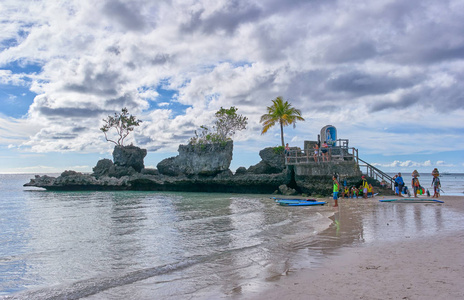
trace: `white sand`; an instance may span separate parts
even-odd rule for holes
[[[271,289],[251,295],[244,295],[246,299],[263,299],[267,300],[278,299],[464,299],[464,220],[455,220],[462,223],[462,229],[450,235],[436,235],[431,237],[411,239],[406,237],[396,242],[389,242],[383,241],[352,248],[342,248],[337,255],[328,257],[321,266],[308,269],[299,270],[281,278]],[[464,213],[464,197],[440,197],[446,201],[445,205]]]

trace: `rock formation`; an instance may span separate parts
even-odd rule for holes
[[[65,171],[59,177],[37,176],[24,186],[44,187],[49,190],[142,190],[165,191],[220,192],[249,193],[263,193],[270,194],[274,193],[293,194],[299,193],[323,195],[331,195],[332,181],[332,175],[336,173],[348,179],[349,183],[359,180],[361,173],[358,166],[354,161],[348,162],[331,162],[303,165],[286,166],[284,154],[275,152],[274,148],[269,147],[261,150],[259,154],[262,160],[257,164],[248,168],[239,167],[234,175],[229,168],[232,158],[233,143],[231,141],[224,144],[204,145],[180,145],[178,156],[165,159],[158,164],[156,169],[144,169],[143,159],[146,155],[146,150],[133,146],[116,146],[113,152],[113,161],[106,159],[100,160],[94,168],[92,174],[85,174],[73,171]]]
[[[262,160],[257,164],[248,168],[247,172],[254,174],[271,174],[280,173],[284,171],[286,167],[284,157],[282,153],[276,153],[273,147],[269,147],[260,151],[259,154]]]
[[[188,175],[195,175],[214,176],[220,173],[228,170],[232,159],[233,144],[232,140],[225,143],[188,145],[180,145],[178,150],[179,156],[168,158],[158,163],[157,168],[160,174],[171,176]]]
[[[138,147],[130,145],[131,146],[121,146],[117,145],[114,149],[113,154],[113,159],[114,165],[127,168],[132,167],[136,172],[140,172],[144,167],[144,159],[147,154],[147,149],[142,149]]]

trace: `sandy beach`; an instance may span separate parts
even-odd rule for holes
[[[456,225],[455,230],[442,232],[438,231],[431,235],[419,236],[399,233],[395,239],[380,237],[369,242],[337,248],[334,253],[326,256],[321,263],[314,266],[291,270],[274,282],[270,288],[263,291],[245,295],[245,299],[261,299],[265,300],[280,299],[464,299],[464,287],[462,279],[464,278],[464,219],[456,216],[464,216],[464,196],[444,196],[439,198],[446,203],[434,206],[434,216],[420,213],[423,205],[431,207],[436,204],[407,204],[416,206],[412,209],[420,212],[404,219],[414,218],[412,225],[418,227],[429,226],[426,218],[436,218],[429,225],[436,226],[436,221],[452,217]],[[343,213],[345,221],[353,219],[350,212],[348,200],[342,200],[338,210]],[[392,214],[379,222],[396,222],[396,216]],[[380,203],[371,200],[371,205],[406,205],[404,204]],[[389,207],[391,212],[395,212],[398,207]],[[449,213],[441,214],[444,207]]]

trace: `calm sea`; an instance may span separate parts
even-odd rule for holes
[[[455,196],[464,196],[464,173],[453,173],[449,174],[440,174],[440,180],[442,187],[442,191],[443,189],[442,195]],[[419,181],[421,185],[426,189],[433,195],[433,189],[431,185],[433,177],[431,174],[426,174],[422,173],[419,177]],[[403,180],[404,180],[407,187],[411,188],[411,182],[412,178],[411,174],[402,173]],[[392,176],[397,174],[387,173]]]
[[[442,205],[397,206],[393,211],[391,205],[379,205],[378,201],[343,200],[338,210],[330,206],[304,207],[283,207],[277,205],[266,195],[153,192],[51,192],[39,189],[22,187],[33,175],[0,175],[0,298],[12,299],[212,299],[236,297],[248,298],[281,277],[302,267],[315,266],[338,248],[377,240],[428,235],[461,230],[463,216]],[[449,187],[446,175],[442,180],[446,193],[460,190]],[[378,226],[398,218],[398,225]]]

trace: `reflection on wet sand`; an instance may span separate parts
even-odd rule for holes
[[[443,204],[435,203],[379,203],[378,199],[370,199],[342,200],[338,208],[332,208],[334,212],[331,225],[312,239],[293,244],[291,249],[305,254],[303,256],[299,255],[293,262],[295,268],[310,268],[320,265],[322,261],[313,258],[325,258],[337,253],[342,247],[350,247],[365,243],[371,243],[379,241],[396,241],[405,238],[423,237],[429,236],[449,230],[459,230],[459,224],[464,224],[464,215],[447,207]]]

